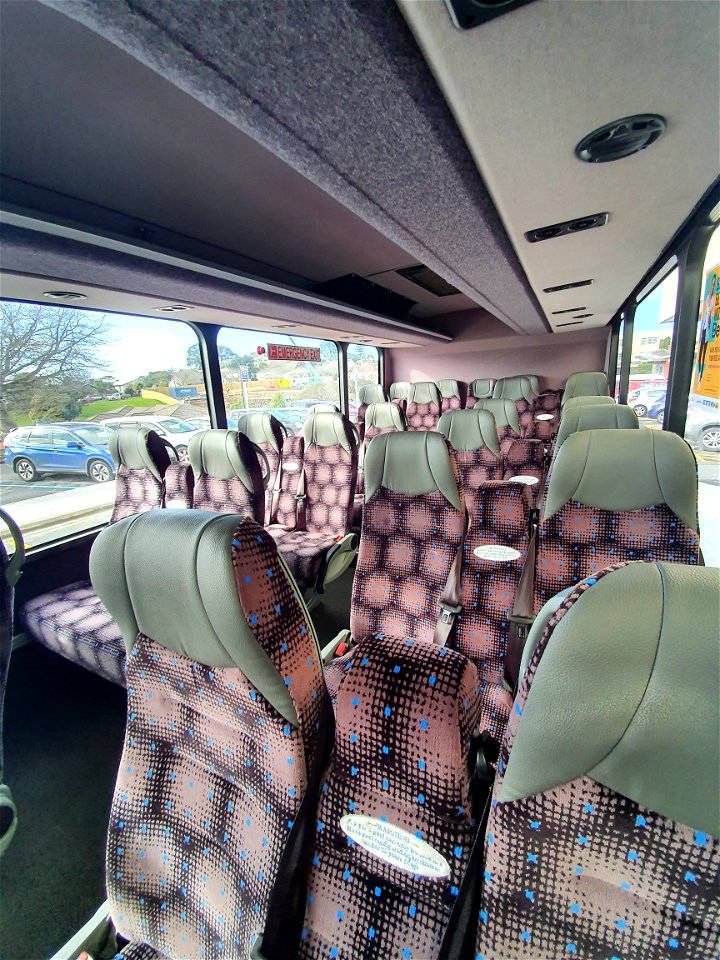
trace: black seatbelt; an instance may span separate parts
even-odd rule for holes
[[[537,536],[537,519],[534,514],[531,519],[532,529],[528,544],[525,561],[518,586],[512,612],[509,617],[510,627],[504,661],[504,681],[514,695],[519,678],[519,671],[528,630],[534,619],[533,609]]]
[[[275,523],[281,492],[283,469],[282,449],[281,449],[271,495],[270,508],[270,512],[267,524]]]
[[[295,529],[301,531],[306,530],[306,509],[305,472],[304,461],[300,471],[298,482],[297,491],[295,495],[296,505],[296,518]]]
[[[474,755],[474,770],[469,784],[475,823],[475,828],[466,869],[436,960],[474,960],[480,899],[482,890],[485,832],[491,803],[494,768],[490,765],[497,761],[499,744],[485,732],[472,741],[471,749]]]
[[[462,567],[463,541],[461,542],[451,566],[445,587],[438,601],[440,613],[435,626],[434,641],[438,646],[445,646],[455,621],[457,614],[461,612],[462,606],[460,602],[460,583]]]
[[[250,953],[251,960],[295,960],[299,949],[307,902],[307,881],[317,827],[316,816],[322,778],[333,750],[335,729],[334,713],[328,692],[324,690],[314,751],[308,769],[306,791],[294,820],[288,839],[280,857],[275,881],[270,895],[263,934],[257,939]]]

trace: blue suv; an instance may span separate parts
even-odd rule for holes
[[[94,423],[54,423],[12,430],[5,439],[5,462],[12,465],[14,471],[24,482],[32,482],[44,473],[79,473],[98,483],[109,481],[115,476],[115,465],[108,449],[110,431]]]

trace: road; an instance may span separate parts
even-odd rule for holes
[[[8,464],[0,464],[0,505],[6,505],[23,500],[41,497],[60,492],[94,484],[86,477],[79,475],[45,475],[38,481],[31,483],[26,483],[18,478]]]

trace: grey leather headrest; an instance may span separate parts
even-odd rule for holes
[[[497,431],[494,417],[490,412],[482,408],[475,407],[468,410],[460,410],[447,412],[441,416],[436,429],[440,433],[444,435],[453,449],[465,451],[487,448],[497,457],[501,456]]]
[[[568,437],[574,433],[592,429],[638,429],[639,425],[637,416],[629,406],[623,405],[601,403],[589,405],[572,405],[565,409],[558,431],[555,448],[556,452]]]
[[[398,399],[406,400],[410,384],[410,382],[398,381],[391,384],[389,392],[389,400]]]
[[[190,462],[196,479],[203,474],[223,480],[238,478],[248,490],[254,490],[257,482],[250,471],[259,466],[256,453],[250,440],[243,434],[235,430],[212,429],[200,432],[190,438],[188,449]]]
[[[315,444],[322,447],[341,446],[351,454],[356,445],[351,426],[344,416],[338,412],[323,411],[321,412],[310,412],[305,421],[302,432],[306,448],[312,444]]]
[[[495,381],[491,378],[479,378],[473,380],[471,383],[471,387],[472,395],[478,399],[488,399],[492,398]]]
[[[720,836],[720,735],[718,710],[720,667],[719,589],[717,569],[674,564],[636,562],[605,575],[581,595],[554,628],[533,677],[513,743],[500,794],[500,803],[534,796],[585,775],[662,816],[713,836]]]
[[[239,600],[232,559],[232,543],[239,523],[248,521],[236,515],[220,515],[194,510],[162,510],[130,516],[105,528],[95,540],[90,557],[90,575],[96,591],[122,632],[129,655],[139,632],[167,648],[210,667],[238,667],[267,700],[293,725],[299,722],[285,684],[247,622]],[[273,574],[286,576],[279,562]]]
[[[108,444],[109,450],[116,464],[133,470],[147,469],[161,482],[170,463],[170,459],[166,446],[156,432],[148,428],[131,424],[121,424],[118,429],[112,432]]]
[[[570,501],[575,501],[604,510],[628,511],[665,503],[675,515],[693,531],[697,531],[697,468],[695,458],[687,443],[675,434],[657,430],[626,430],[609,429],[586,431],[569,436],[558,451],[547,491],[544,520],[548,520]]]
[[[368,447],[364,462],[365,478],[365,502],[369,501],[376,491],[381,487],[403,494],[418,495],[438,490],[457,510],[461,509],[461,503],[445,439],[441,434],[429,431],[407,431],[381,434],[372,439]]]
[[[437,380],[437,386],[442,398],[460,397],[460,393],[458,381],[453,379]]]
[[[498,379],[493,390],[493,398],[498,399],[508,399],[513,401],[524,400],[531,402],[536,395],[533,391],[530,381],[526,376],[517,375],[515,376]]]
[[[601,395],[599,396],[594,395],[588,396],[583,395],[572,398],[562,405],[563,417],[566,412],[574,408],[583,406],[614,405],[615,401],[613,397]]]
[[[520,376],[525,378],[529,381],[532,392],[536,396],[540,394],[539,383],[539,379],[537,375],[523,374],[518,376]]]
[[[284,435],[280,422],[268,412],[256,410],[241,414],[238,418],[238,431],[246,435],[251,442],[257,444],[269,443],[276,451],[281,452]]]
[[[425,404],[434,403],[439,407],[441,404],[441,397],[437,386],[434,382],[429,381],[425,382],[419,382],[410,384],[407,396],[407,401],[408,405],[412,403]]]
[[[309,408],[309,413],[330,412],[334,412],[339,413],[340,411],[338,406],[328,401],[320,401]]]
[[[592,371],[590,372],[579,372],[571,374],[567,380],[563,397],[563,405],[569,400],[576,396],[587,395],[597,395],[606,396],[610,393],[606,373],[599,371]]]
[[[398,405],[390,402],[376,402],[368,405],[365,414],[365,427],[366,431],[372,427],[383,429],[394,428],[395,430],[402,431],[406,429],[405,419],[401,409]]]
[[[492,414],[495,420],[497,429],[502,429],[508,427],[519,436],[520,432],[519,420],[517,408],[515,404],[512,400],[499,399],[482,399],[477,401],[474,409],[482,409],[487,411]]]
[[[367,405],[378,402],[385,402],[386,399],[384,390],[381,384],[376,383],[365,384],[360,387],[358,393],[359,405]]]

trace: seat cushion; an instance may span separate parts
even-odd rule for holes
[[[317,580],[326,553],[336,542],[336,537],[305,531],[289,530],[277,525],[273,525],[267,528],[284,560],[301,589],[313,586]]]
[[[114,683],[125,686],[125,645],[119,629],[97,595],[90,581],[72,584],[39,596],[25,604],[22,613],[26,628],[30,635],[49,649]]]

